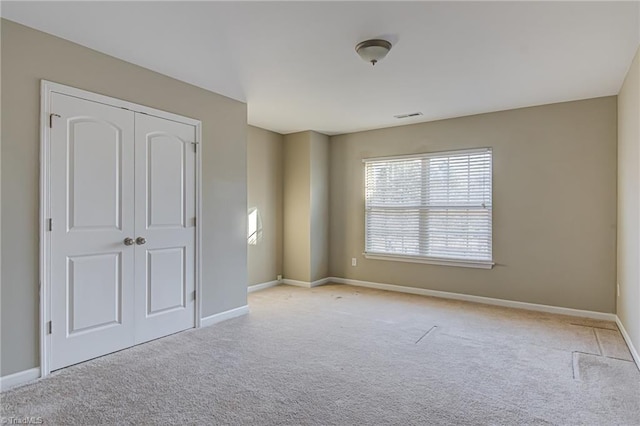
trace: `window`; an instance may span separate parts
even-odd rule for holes
[[[249,245],[257,245],[261,239],[262,235],[262,223],[261,218],[259,212],[257,208],[250,208],[248,214],[248,231],[247,240]]]
[[[492,152],[490,148],[476,149],[388,158],[365,159],[365,257],[372,258],[488,268],[492,265]]]

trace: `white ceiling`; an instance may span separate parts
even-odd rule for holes
[[[311,130],[335,134],[535,105],[617,94],[640,40],[640,2],[236,2],[1,2],[4,17],[187,82],[248,103],[248,123],[283,133]],[[362,61],[353,50],[356,42],[381,36],[395,44],[387,58],[374,67]],[[399,121],[393,115],[418,111],[425,115]]]

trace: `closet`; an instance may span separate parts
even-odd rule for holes
[[[191,119],[167,119],[120,106],[55,91],[50,91],[46,105],[48,125],[46,143],[44,189],[46,206],[44,264],[47,287],[45,330],[49,371],[57,369],[193,327],[196,323],[196,158],[198,129]]]

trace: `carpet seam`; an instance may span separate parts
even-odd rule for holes
[[[592,327],[591,327],[596,340],[600,356],[604,356],[604,351],[596,330]]]
[[[635,365],[635,361],[605,355],[601,355],[587,352],[579,351],[572,351],[572,353],[576,354],[580,354],[594,356],[610,359],[634,363]]]
[[[619,331],[617,327],[615,328],[611,328],[595,326],[580,324],[573,323],[569,323],[570,325],[583,327],[587,328],[598,329],[613,331]]]
[[[572,354],[572,365],[573,379],[579,381],[579,371],[577,363],[577,351],[573,351]]]
[[[433,331],[438,328],[436,327],[438,326],[432,326],[429,330],[422,335],[415,343],[416,344],[418,344],[421,340],[427,336]]]

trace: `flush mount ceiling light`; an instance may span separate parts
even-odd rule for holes
[[[381,60],[387,55],[391,48],[392,44],[386,40],[378,39],[372,39],[361,42],[357,44],[355,49],[359,56],[364,60],[374,65],[380,60]]]

